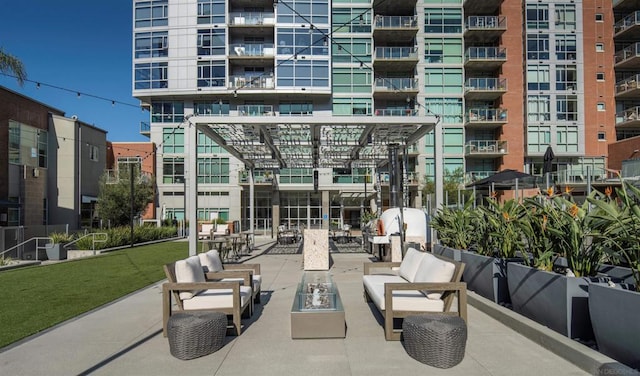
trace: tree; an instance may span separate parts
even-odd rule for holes
[[[451,171],[446,169],[444,170],[443,185],[443,194],[447,197],[449,202],[453,201],[457,201],[458,193],[458,189],[464,189],[464,171],[461,167]],[[435,193],[435,182],[429,177],[425,175],[422,191],[422,195],[423,205],[426,206],[427,200],[427,196]],[[468,192],[462,190],[461,205],[472,195]]]
[[[131,224],[131,189],[128,170],[122,173],[115,182],[109,181],[108,177],[105,173],[101,179],[98,201],[98,210],[102,218],[109,221],[114,226],[119,226]],[[134,217],[140,216],[144,211],[147,205],[153,201],[154,195],[153,183],[148,179],[142,178],[138,172],[133,174],[138,178],[134,178],[134,196],[133,200],[134,212]]]
[[[18,81],[18,83],[22,86],[27,76],[26,71],[21,61],[17,58],[7,53],[0,47],[0,72],[14,75]]]

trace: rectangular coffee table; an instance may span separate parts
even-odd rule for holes
[[[291,311],[291,335],[292,339],[315,338],[345,338],[346,332],[345,313],[336,284],[332,280],[329,272],[305,272],[297,288]]]

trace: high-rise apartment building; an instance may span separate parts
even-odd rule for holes
[[[635,83],[634,61],[620,60],[618,55],[632,48],[631,60],[637,57],[633,34],[627,37],[619,22],[635,31],[637,1],[596,0],[372,0],[135,0],[134,4],[133,93],[151,111],[150,125],[143,130],[157,146],[158,204],[180,219],[184,214],[185,168],[189,145],[186,128],[198,123],[197,143],[198,219],[208,219],[214,213],[231,220],[250,218],[249,201],[253,199],[257,228],[270,228],[284,222],[311,226],[336,222],[358,226],[362,206],[369,208],[370,193],[384,191],[378,198],[378,207],[393,204],[386,198],[400,180],[403,205],[423,206],[420,183],[444,171],[462,171],[466,179],[486,177],[506,167],[541,175],[545,150],[553,148],[553,181],[578,187],[589,178],[604,177],[608,142],[638,133],[640,122],[622,126],[616,121],[624,111],[637,111],[636,91],[620,92],[624,80]],[[419,132],[436,114],[442,131]],[[399,178],[389,166],[397,162],[402,166]],[[392,151],[395,140],[401,140],[398,159]],[[419,127],[402,133],[413,122]],[[368,154],[370,163],[359,163]]]

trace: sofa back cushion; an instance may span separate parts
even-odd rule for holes
[[[202,266],[200,262],[200,258],[197,256],[191,256],[184,260],[176,261],[175,268],[176,282],[181,283],[186,283],[205,282],[205,278]],[[179,294],[181,300],[187,300],[191,298],[202,290],[194,290],[192,291],[184,291]]]
[[[202,266],[205,273],[208,272],[218,272],[223,270],[223,265],[217,250],[213,249],[205,253],[198,254]]]
[[[414,282],[415,277],[418,269],[426,253],[419,251],[414,248],[409,248],[406,253],[400,265],[398,275],[403,278],[409,282]]]
[[[440,259],[429,253],[426,252],[415,274],[415,282],[427,282],[438,283],[451,282],[455,269],[455,264]],[[440,299],[442,292],[436,292],[422,291],[431,299]]]

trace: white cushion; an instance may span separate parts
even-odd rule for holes
[[[427,297],[418,290],[402,290],[393,292],[393,311],[400,311],[443,312],[444,308],[444,302],[439,299],[431,299]],[[385,311],[385,299],[384,297],[385,287],[384,283],[376,283],[382,281],[386,277],[388,282],[401,282],[402,278],[396,276],[366,275],[363,280],[368,293],[375,305],[381,310]],[[395,276],[399,280],[393,280]],[[365,278],[367,277],[375,277],[373,278]]]
[[[261,275],[253,275],[252,278],[253,286],[253,291],[260,291],[261,283]],[[244,281],[244,279],[243,278],[226,278],[222,279],[223,282],[232,281],[239,281],[242,285]]]
[[[425,256],[426,252],[421,252],[413,248],[409,248],[406,253],[400,265],[399,273],[398,274],[409,282],[414,282],[415,276],[421,262]]]
[[[183,302],[183,306],[185,310],[225,308],[233,308],[233,294],[231,289],[208,289],[200,292],[192,298]],[[240,297],[242,308],[252,299],[252,287],[240,286]]]
[[[223,270],[223,265],[217,250],[213,249],[205,253],[198,254],[201,264],[204,269],[204,272],[218,272]]]
[[[437,283],[450,282],[453,276],[455,269],[455,264],[440,259],[431,254],[426,253],[420,264],[415,276],[415,282],[432,282]],[[436,292],[430,293],[426,291],[425,292],[430,299],[440,299],[442,292]]]
[[[176,261],[175,268],[176,282],[181,283],[189,283],[206,282],[199,256],[191,256],[184,260]],[[196,290],[192,291],[184,291],[179,293],[180,299],[185,300],[191,299],[193,296],[201,290]]]

